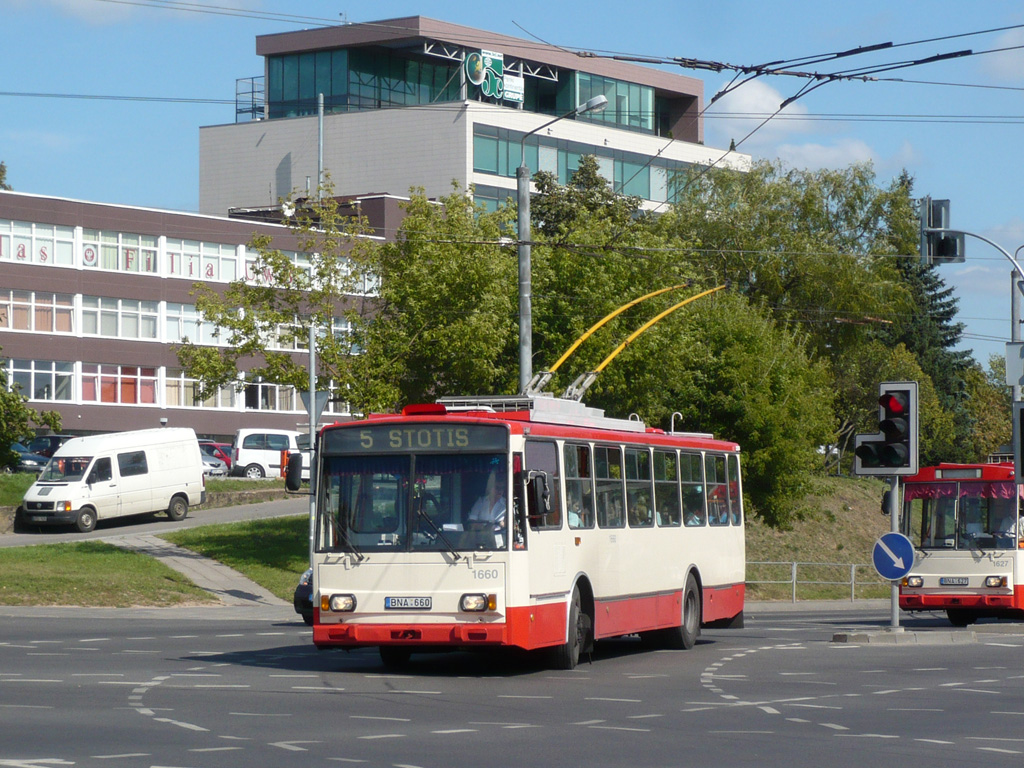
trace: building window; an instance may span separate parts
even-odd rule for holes
[[[70,334],[74,332],[73,296],[66,294],[60,294],[0,289],[0,329],[32,331]]]
[[[85,267],[121,272],[147,274],[158,274],[158,245],[156,236],[83,229],[83,240],[82,262]]]
[[[533,172],[546,171],[555,174],[560,184],[567,184],[584,154],[596,157],[601,173],[609,182],[617,194],[634,195],[657,202],[673,201],[676,193],[674,180],[690,166],[686,163],[662,158],[654,159],[638,153],[546,137],[531,136],[526,138],[525,151],[526,166]],[[517,167],[522,161],[521,141],[523,133],[479,124],[474,127],[473,156],[473,172],[514,179]],[[482,188],[477,184],[477,196],[483,201],[493,199],[482,193]],[[507,191],[501,199],[510,195]]]
[[[199,397],[199,380],[188,377],[182,369],[170,368],[166,371],[164,391],[166,407],[192,408],[197,407],[227,409],[234,409],[236,401],[236,391],[232,385],[226,385],[219,388],[216,392],[202,401]]]
[[[0,220],[0,260],[47,265],[74,265],[74,228],[5,220]]]
[[[220,343],[219,333],[215,324],[203,319],[201,314],[194,305],[167,302],[165,312],[165,329],[164,342],[178,343],[186,341],[197,344],[215,345]]]
[[[42,360],[9,360],[5,365],[9,386],[13,391],[16,387],[20,392],[31,400],[44,401],[71,401],[73,397],[74,363]]]
[[[260,382],[246,384],[244,391],[244,406],[246,410],[283,411],[293,411],[302,410],[301,403],[294,387]]]
[[[578,119],[601,123],[610,124],[616,127],[647,133],[654,133],[654,93],[651,87],[626,82],[582,72],[577,72],[578,103],[583,103],[596,96],[603,95],[608,99],[608,107],[603,111],[581,115]]]
[[[158,302],[83,296],[82,301],[82,330],[84,335],[129,339],[156,339],[158,323]]]
[[[128,404],[156,404],[157,376],[157,368],[82,363],[82,402],[94,402]]]

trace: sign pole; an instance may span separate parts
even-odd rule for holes
[[[899,476],[894,475],[890,479],[889,509],[891,526],[889,530],[893,533],[899,533]],[[898,581],[892,581],[891,586],[891,611],[890,632],[902,632],[899,621],[899,590]]]

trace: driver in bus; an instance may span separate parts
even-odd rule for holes
[[[994,505],[998,503],[1001,508],[1001,516],[994,532],[998,545],[1014,547],[1017,535],[1017,523],[1015,515],[1011,505],[1001,500],[993,503]]]
[[[492,470],[488,475],[485,492],[472,506],[467,522],[468,530],[493,530],[497,532],[505,527],[506,505],[503,488],[498,478],[497,470]]]

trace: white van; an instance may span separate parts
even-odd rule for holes
[[[59,447],[36,481],[27,491],[18,512],[21,523],[29,525],[75,524],[81,532],[92,531],[99,519],[164,511],[172,521],[185,518],[189,507],[204,503],[206,495],[202,456],[194,430],[184,428],[160,428],[77,438],[68,441]]]
[[[244,428],[237,431],[233,441],[231,471],[232,476],[241,476],[255,479],[282,476],[282,451],[289,454],[301,452],[303,457],[302,480],[309,480],[309,464],[308,435],[292,430],[260,428]]]

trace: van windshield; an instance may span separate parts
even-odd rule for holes
[[[92,461],[92,457],[55,457],[50,460],[41,474],[39,480],[43,482],[68,482],[81,480]]]

